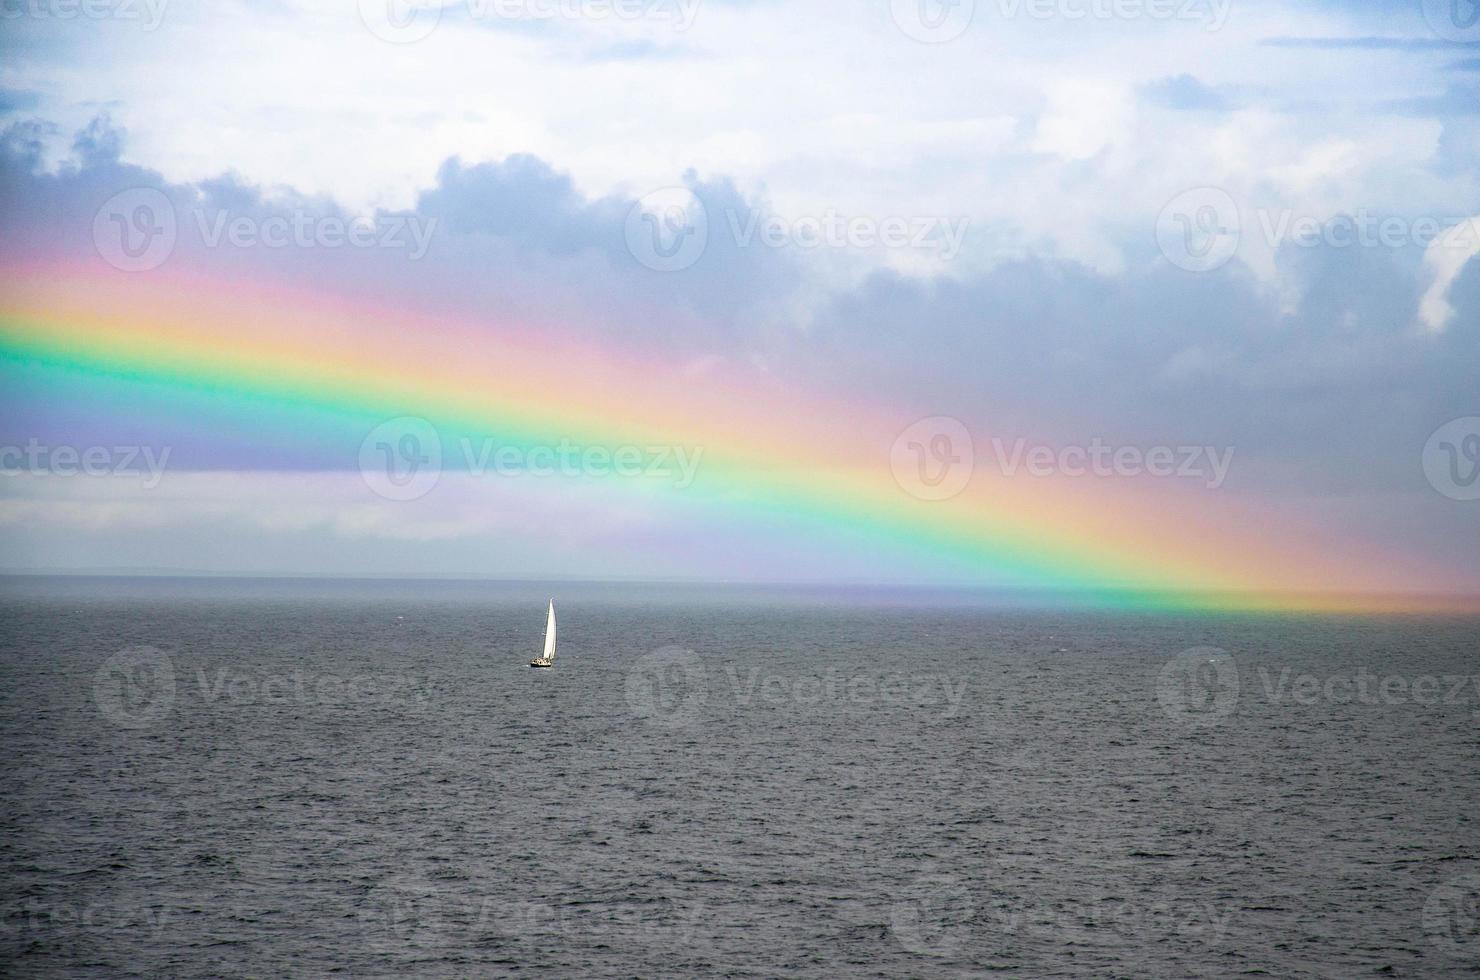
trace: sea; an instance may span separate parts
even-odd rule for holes
[[[518,976],[545,977],[1161,977],[1480,976],[1480,620],[1442,616],[1177,613],[1079,608],[1013,595],[936,590],[642,584],[17,577],[0,579],[0,974],[19,977]],[[534,670],[552,597],[559,618],[556,666]]]

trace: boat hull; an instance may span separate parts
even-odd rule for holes
[[[529,666],[535,668],[549,668],[553,667],[553,661],[534,660],[529,663]]]

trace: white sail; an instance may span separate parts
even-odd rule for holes
[[[556,645],[556,621],[552,599],[549,605],[543,659],[547,661],[554,661]]]

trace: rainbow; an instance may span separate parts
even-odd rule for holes
[[[660,494],[664,505],[713,525],[767,528],[800,549],[846,542],[886,562],[933,568],[953,583],[1058,591],[1097,605],[1150,609],[1334,611],[1472,611],[1480,607],[1473,597],[1445,594],[1456,572],[1328,533],[1323,536],[1248,501],[1206,491],[1133,480],[1011,478],[977,468],[966,490],[949,500],[922,500],[903,489],[889,463],[893,440],[918,416],[844,397],[802,392],[744,364],[672,364],[594,345],[558,328],[429,314],[332,294],[178,271],[122,277],[83,263],[33,261],[0,272],[0,364],[13,398],[68,404],[104,419],[124,412],[138,428],[187,425],[292,452],[308,466],[352,470],[364,433],[389,417],[418,416],[449,433],[496,437],[504,444],[541,445],[564,439],[588,446],[677,445],[703,449],[701,477],[684,489],[617,480],[610,493]],[[979,446],[992,434],[973,432]]]

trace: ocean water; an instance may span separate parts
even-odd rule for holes
[[[0,718],[4,803],[0,821],[0,972],[12,976],[528,975],[533,976],[1230,976],[1475,976],[1480,966],[1480,621],[1455,618],[1160,615],[1023,607],[961,594],[639,586],[61,579],[0,581]],[[558,667],[531,671],[551,593],[561,616]]]

